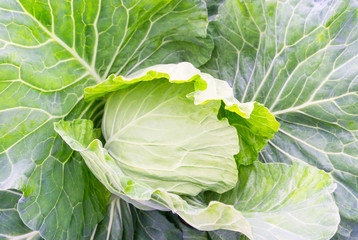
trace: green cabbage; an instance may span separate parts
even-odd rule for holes
[[[218,120],[217,116],[221,103],[217,101],[198,106],[194,105],[193,101],[185,96],[194,90],[193,83],[176,84],[163,80],[139,83],[111,94],[106,103],[102,127],[102,131],[106,141],[105,148],[125,174],[144,183],[153,188],[161,187],[170,192],[175,192],[185,194],[196,195],[203,190],[211,190],[222,193],[234,187],[237,181],[237,171],[234,156],[239,151],[238,140],[235,128],[229,125],[227,119]],[[218,139],[225,144],[218,144]]]
[[[338,210],[331,195],[336,186],[328,174],[315,168],[296,163],[291,166],[278,163],[273,164],[251,163],[257,158],[257,154],[278,129],[279,125],[271,113],[263,106],[255,102],[241,103],[234,97],[231,87],[225,82],[201,72],[188,62],[158,65],[144,69],[125,77],[111,75],[107,80],[85,90],[85,99],[91,100],[105,96],[106,102],[102,126],[105,145],[99,140],[99,129],[94,129],[91,120],[78,119],[71,121],[60,121],[55,124],[55,129],[73,150],[79,151],[89,168],[109,191],[143,210],[169,210],[176,213],[190,225],[200,230],[209,231],[223,229],[241,232],[251,239],[265,239],[270,236],[280,239],[329,239],[336,231],[340,220]]]

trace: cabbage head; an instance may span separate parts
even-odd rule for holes
[[[328,239],[335,233],[339,220],[339,213],[331,194],[336,187],[329,175],[315,168],[296,163],[291,166],[279,163],[265,164],[257,161],[258,152],[267,144],[268,139],[272,139],[279,126],[273,115],[262,105],[255,102],[241,103],[234,96],[233,90],[228,83],[201,72],[189,63],[184,62],[177,64],[164,64],[146,68],[127,76],[111,76],[106,80],[94,86],[85,89],[85,99],[91,103],[104,98],[105,104],[101,130],[93,128],[93,124],[90,120],[78,119],[71,121],[61,121],[55,124],[55,129],[70,146],[81,154],[87,165],[104,186],[114,194],[144,210],[161,210],[174,212],[190,225],[198,229],[207,231],[223,229],[241,232],[251,239]]]
[[[237,181],[237,170],[234,155],[239,152],[238,139],[235,127],[231,126],[226,118],[219,120],[217,116],[221,105],[219,101],[210,101],[202,105],[195,105],[193,99],[189,96],[194,90],[194,82],[176,84],[164,79],[158,81],[140,82],[110,94],[106,103],[102,127],[102,132],[106,141],[105,148],[125,174],[144,183],[153,188],[161,187],[168,191],[183,194],[195,195],[204,190],[210,190],[222,193],[234,187]]]

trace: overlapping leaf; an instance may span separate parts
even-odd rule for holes
[[[338,237],[342,239],[354,238],[357,234],[358,220],[358,114],[358,56],[358,23],[357,12],[358,6],[356,1],[259,1],[237,1],[229,0],[220,8],[218,17],[210,25],[210,32],[215,40],[215,49],[213,57],[204,69],[220,79],[225,79],[235,88],[238,99],[244,102],[256,100],[270,109],[281,124],[280,130],[260,154],[260,160],[266,162],[282,162],[291,163],[297,161],[315,166],[326,171],[336,180],[338,187],[334,194],[342,219]]]

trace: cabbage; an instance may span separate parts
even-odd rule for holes
[[[194,105],[193,100],[185,97],[195,89],[193,83],[175,84],[164,80],[139,83],[110,94],[106,103],[102,127],[102,131],[106,141],[105,148],[125,174],[144,183],[153,188],[163,187],[166,191],[192,195],[196,195],[203,190],[212,190],[222,193],[234,187],[237,181],[237,170],[234,157],[238,152],[238,139],[235,128],[230,126],[226,118],[218,120],[217,115],[220,108],[220,102],[213,101],[203,105]]]
[[[328,239],[334,235],[340,220],[338,209],[331,195],[336,186],[328,174],[315,168],[296,163],[291,166],[279,163],[265,164],[253,161],[262,148],[278,129],[279,125],[271,113],[262,105],[255,102],[241,103],[234,97],[232,90],[228,83],[201,72],[189,63],[184,62],[177,64],[164,64],[146,68],[127,76],[111,76],[106,80],[94,86],[85,89],[85,99],[90,101],[104,96],[106,101],[101,131],[93,128],[93,121],[82,119],[55,122],[55,129],[73,150],[78,151],[94,174],[109,191],[142,210],[162,210],[175,212],[190,225],[200,230],[209,231],[223,229],[241,232],[251,239],[266,239],[270,236],[277,239]],[[104,138],[101,142],[100,131]]]

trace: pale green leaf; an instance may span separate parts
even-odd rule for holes
[[[226,204],[234,206],[235,209],[239,210],[251,225],[254,239],[275,239],[279,240],[292,239],[322,239],[320,240],[330,239],[335,233],[340,220],[339,216],[338,209],[331,194],[334,190],[336,186],[329,175],[312,167],[307,167],[302,164],[295,163],[291,166],[279,163],[274,163],[264,164],[257,162],[249,166],[241,166],[239,169],[239,180],[237,186],[233,189],[223,194],[213,194],[209,193],[206,198],[207,201],[219,201]]]
[[[109,96],[106,103],[102,129],[106,142],[104,147],[115,160],[125,174],[154,188],[161,187],[172,192],[196,195],[203,190],[211,190],[219,192],[224,192],[232,188],[237,183],[237,170],[234,155],[239,151],[238,140],[235,128],[229,125],[227,119],[217,120],[217,114],[220,107],[220,102],[212,102],[202,105],[194,105],[193,100],[186,97],[194,88],[192,83],[173,84],[165,80],[159,81],[144,82],[116,92]]]
[[[188,62],[182,62],[177,64],[160,64],[142,69],[127,76],[120,76],[116,77],[113,75],[109,76],[106,80],[94,86],[85,88],[85,99],[89,101],[104,96],[109,93],[124,89],[139,82],[143,82],[156,80],[164,78],[174,83],[194,82],[193,92],[188,95],[188,97],[192,97],[196,105],[205,103],[211,101],[223,101],[225,104],[225,109],[229,110],[245,118],[248,118],[253,110],[254,106],[254,102],[242,104],[234,96],[231,87],[224,81],[213,78],[210,74],[203,73]]]

